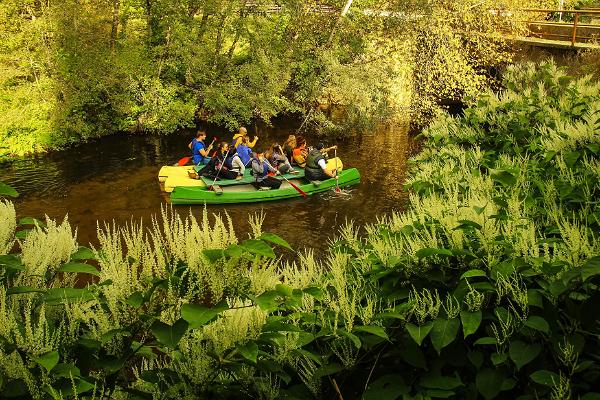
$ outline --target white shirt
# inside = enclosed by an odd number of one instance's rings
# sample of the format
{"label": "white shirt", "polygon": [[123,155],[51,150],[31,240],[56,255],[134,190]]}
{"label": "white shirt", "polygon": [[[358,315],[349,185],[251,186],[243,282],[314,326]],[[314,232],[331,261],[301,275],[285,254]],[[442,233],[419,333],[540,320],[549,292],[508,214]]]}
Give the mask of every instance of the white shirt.
{"label": "white shirt", "polygon": [[326,161],[322,158],[318,161],[318,165],[324,170],[327,168]]}

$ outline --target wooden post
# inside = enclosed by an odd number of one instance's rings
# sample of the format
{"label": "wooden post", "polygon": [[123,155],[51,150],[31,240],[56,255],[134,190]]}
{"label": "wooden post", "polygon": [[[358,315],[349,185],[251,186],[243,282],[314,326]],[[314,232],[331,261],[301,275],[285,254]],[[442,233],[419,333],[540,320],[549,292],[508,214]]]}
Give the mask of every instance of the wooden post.
{"label": "wooden post", "polygon": [[574,46],[576,42],[577,34],[577,27],[579,19],[579,13],[575,11],[575,15],[573,27],[572,42],[572,46]]}

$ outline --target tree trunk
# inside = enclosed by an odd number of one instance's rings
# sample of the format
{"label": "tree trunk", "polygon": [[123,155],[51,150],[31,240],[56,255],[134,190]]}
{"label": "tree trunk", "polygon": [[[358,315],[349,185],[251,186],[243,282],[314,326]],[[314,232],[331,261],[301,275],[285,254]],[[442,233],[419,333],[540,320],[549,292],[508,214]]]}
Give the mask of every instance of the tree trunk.
{"label": "tree trunk", "polygon": [[110,46],[111,50],[114,49],[116,42],[117,38],[119,21],[120,7],[120,0],[113,0],[113,15],[111,31],[110,42]]}
{"label": "tree trunk", "polygon": [[354,0],[347,0],[346,4],[342,10],[334,26],[331,31],[327,42],[326,47],[330,46],[334,37],[336,31],[342,19],[347,13],[353,1]]}

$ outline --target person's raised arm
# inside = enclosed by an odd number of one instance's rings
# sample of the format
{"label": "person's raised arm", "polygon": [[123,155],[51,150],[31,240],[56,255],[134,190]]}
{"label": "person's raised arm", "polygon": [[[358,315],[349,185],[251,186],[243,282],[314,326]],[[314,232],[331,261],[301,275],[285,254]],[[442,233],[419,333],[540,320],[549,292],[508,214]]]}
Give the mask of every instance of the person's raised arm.
{"label": "person's raised arm", "polygon": [[249,148],[253,148],[256,144],[258,140],[258,136],[254,136],[254,138],[252,142],[249,142],[248,146]]}
{"label": "person's raised arm", "polygon": [[209,153],[212,148],[213,144],[212,143],[206,148],[200,149],[199,152],[203,157],[208,157],[209,155]]}

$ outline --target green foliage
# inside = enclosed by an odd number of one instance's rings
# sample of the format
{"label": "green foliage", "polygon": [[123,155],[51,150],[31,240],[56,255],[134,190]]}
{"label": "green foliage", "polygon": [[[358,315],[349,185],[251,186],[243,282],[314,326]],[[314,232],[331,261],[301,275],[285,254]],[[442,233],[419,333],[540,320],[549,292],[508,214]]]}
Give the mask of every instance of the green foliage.
{"label": "green foliage", "polygon": [[[177,0],[64,1],[52,2],[5,0],[0,7],[0,157],[42,151],[84,141],[117,131],[170,133],[178,129],[195,126],[199,121],[210,121],[230,130],[257,120],[269,123],[275,115],[290,114],[303,117],[303,129],[321,133],[347,134],[371,129],[379,123],[403,120],[410,114],[421,123],[434,114],[440,101],[455,100],[480,90],[492,81],[485,68],[497,67],[510,58],[510,50],[495,33],[517,31],[518,19],[495,18],[488,10],[497,6],[492,0],[473,5],[471,1],[391,2],[356,1],[342,19],[337,9],[317,11],[322,4],[292,0],[281,1],[276,13],[269,9],[276,3],[262,1],[252,2]],[[525,4],[512,0],[504,3],[506,9]]]}
{"label": "green foliage", "polygon": [[[78,247],[66,222],[37,224],[20,244],[20,252],[1,255],[2,285],[0,289],[0,369],[2,396],[72,396],[76,392],[99,396],[113,393],[125,398],[334,398],[339,388],[344,398],[358,397],[387,399],[410,398],[594,398],[600,372],[596,310],[600,299],[600,221],[596,201],[600,193],[599,85],[565,76],[551,64],[517,66],[508,71],[503,93],[482,93],[460,118],[443,117],[424,132],[425,146],[416,158],[407,185],[412,191],[411,207],[366,227],[367,234],[361,238],[349,223],[319,263],[310,253],[299,255],[294,263],[282,263],[276,251],[290,248],[286,241],[253,225],[253,238],[240,243],[221,217],[210,225],[206,211],[201,220],[164,213],[148,232],[142,226],[108,227],[99,231],[100,248],[93,250]],[[87,272],[92,263],[98,263],[97,276],[84,287],[75,287],[71,269]],[[44,256],[52,245],[52,260]]]}

